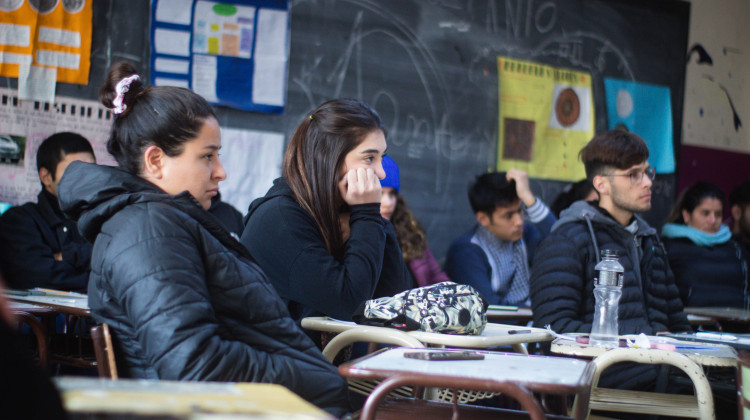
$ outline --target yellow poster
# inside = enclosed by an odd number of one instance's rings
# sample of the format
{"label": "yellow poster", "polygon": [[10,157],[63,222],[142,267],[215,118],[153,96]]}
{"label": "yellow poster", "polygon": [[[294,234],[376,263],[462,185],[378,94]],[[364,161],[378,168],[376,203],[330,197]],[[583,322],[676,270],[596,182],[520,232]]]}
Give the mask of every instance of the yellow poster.
{"label": "yellow poster", "polygon": [[61,82],[83,84],[88,83],[92,29],[92,0],[5,0],[0,2],[0,76],[11,77],[19,77],[19,66],[33,66],[51,69],[56,69],[56,81]]}
{"label": "yellow poster", "polygon": [[594,113],[591,76],[587,73],[502,57],[498,57],[499,93],[499,137],[497,170],[516,168],[527,171],[530,176],[537,178],[577,181],[585,177],[584,167],[578,158],[579,150],[594,136]]}

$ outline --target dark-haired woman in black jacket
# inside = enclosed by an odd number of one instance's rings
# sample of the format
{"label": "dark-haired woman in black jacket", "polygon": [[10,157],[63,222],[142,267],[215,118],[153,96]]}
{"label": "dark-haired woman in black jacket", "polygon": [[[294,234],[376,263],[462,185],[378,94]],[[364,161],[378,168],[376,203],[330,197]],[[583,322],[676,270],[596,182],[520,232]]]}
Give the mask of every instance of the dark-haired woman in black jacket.
{"label": "dark-haired woman in black jacket", "polygon": [[346,383],[292,319],[282,301],[245,248],[206,211],[226,175],[217,155],[221,144],[219,125],[208,102],[189,90],[171,87],[145,87],[130,64],[117,63],[110,72],[110,77],[99,96],[115,115],[107,150],[117,159],[120,169],[80,163],[69,166],[58,188],[62,209],[76,220],[83,235],[94,243],[89,288],[89,304],[96,321],[109,323],[116,335],[123,369],[130,377],[210,381],[279,383],[334,415],[342,415],[347,409]]}

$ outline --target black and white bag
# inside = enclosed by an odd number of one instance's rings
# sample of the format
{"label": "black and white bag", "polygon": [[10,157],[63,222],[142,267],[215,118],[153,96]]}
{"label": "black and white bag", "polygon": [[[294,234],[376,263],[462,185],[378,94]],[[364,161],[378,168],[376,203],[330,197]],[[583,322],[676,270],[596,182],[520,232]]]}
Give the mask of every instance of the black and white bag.
{"label": "black and white bag", "polygon": [[448,282],[444,282],[401,292],[394,296],[368,300],[359,307],[353,318],[358,324],[384,326],[410,331],[416,330],[452,334],[480,335],[487,323],[486,313],[488,302],[472,286]]}

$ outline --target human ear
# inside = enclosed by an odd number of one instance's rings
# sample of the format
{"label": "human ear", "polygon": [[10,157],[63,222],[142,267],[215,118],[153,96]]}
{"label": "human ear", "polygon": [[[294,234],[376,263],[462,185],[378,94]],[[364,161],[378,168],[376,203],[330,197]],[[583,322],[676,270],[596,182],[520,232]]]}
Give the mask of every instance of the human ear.
{"label": "human ear", "polygon": [[737,206],[736,204],[732,206],[730,210],[732,217],[733,220],[736,221],[740,220],[740,219],[742,215],[742,209],[738,204]]}
{"label": "human ear", "polygon": [[683,220],[686,225],[689,224],[691,218],[690,216],[690,212],[686,211],[688,210],[683,209],[681,212]]}
{"label": "human ear", "polygon": [[478,223],[483,226],[486,227],[490,225],[490,219],[488,215],[484,212],[480,211],[475,214]]}
{"label": "human ear", "polygon": [[603,195],[609,195],[610,187],[609,179],[605,176],[601,175],[595,175],[592,181],[594,188],[598,193],[600,198]]}
{"label": "human ear", "polygon": [[54,183],[53,176],[47,168],[43,167],[42,166],[39,170],[39,177],[41,182],[44,186],[48,188]]}
{"label": "human ear", "polygon": [[143,169],[144,175],[150,178],[161,179],[163,175],[164,163],[166,155],[160,147],[151,144],[144,152],[143,157]]}

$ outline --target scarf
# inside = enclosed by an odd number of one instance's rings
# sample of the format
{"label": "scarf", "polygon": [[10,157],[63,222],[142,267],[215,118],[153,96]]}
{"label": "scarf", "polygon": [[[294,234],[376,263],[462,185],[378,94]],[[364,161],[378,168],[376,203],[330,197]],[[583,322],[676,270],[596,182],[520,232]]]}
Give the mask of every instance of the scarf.
{"label": "scarf", "polygon": [[473,240],[486,254],[492,270],[491,286],[493,291],[501,298],[501,304],[525,306],[529,297],[529,271],[526,247],[523,238],[515,242],[502,241],[483,226],[479,225]]}
{"label": "scarf", "polygon": [[695,244],[701,246],[713,246],[725,243],[731,238],[731,233],[727,225],[722,224],[718,232],[712,234],[704,232],[684,224],[666,223],[662,229],[662,235],[669,238],[685,238],[689,239]]}

